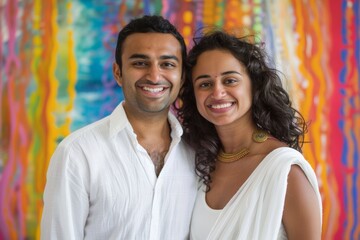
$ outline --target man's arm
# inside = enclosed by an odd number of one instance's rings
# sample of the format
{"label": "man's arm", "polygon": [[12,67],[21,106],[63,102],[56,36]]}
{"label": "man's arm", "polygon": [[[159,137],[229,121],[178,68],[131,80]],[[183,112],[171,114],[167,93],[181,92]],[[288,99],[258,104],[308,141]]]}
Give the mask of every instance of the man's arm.
{"label": "man's arm", "polygon": [[47,174],[47,180],[44,192],[44,206],[41,223],[41,239],[47,240],[60,239],[84,239],[84,228],[89,208],[89,203],[84,178],[84,167],[80,165],[79,154],[74,153],[74,151],[68,147],[64,146],[60,144],[51,159]]}

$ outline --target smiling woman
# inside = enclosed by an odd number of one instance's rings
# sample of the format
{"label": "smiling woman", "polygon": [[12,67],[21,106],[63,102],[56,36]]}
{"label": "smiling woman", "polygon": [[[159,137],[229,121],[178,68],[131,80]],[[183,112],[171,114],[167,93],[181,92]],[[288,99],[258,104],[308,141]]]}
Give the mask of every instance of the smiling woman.
{"label": "smiling woman", "polygon": [[214,31],[203,36],[189,52],[187,77],[181,90],[180,97],[183,103],[178,112],[179,118],[183,120],[184,138],[196,151],[196,170],[203,183],[199,189],[193,213],[191,227],[191,240],[209,239],[302,239],[317,240],[321,239],[322,214],[322,203],[316,176],[314,171],[301,153],[302,140],[307,126],[301,114],[293,108],[287,92],[283,89],[278,71],[268,66],[265,51],[255,44],[222,31]]}
{"label": "smiling woman", "polygon": [[192,76],[197,107],[201,115],[205,117],[209,121],[217,125],[226,125],[243,116],[244,117],[251,118],[251,114],[249,111],[251,107],[251,101],[252,97],[251,84],[250,80],[246,72],[246,68],[228,51],[219,49],[204,52],[197,58],[197,63],[192,70]]}

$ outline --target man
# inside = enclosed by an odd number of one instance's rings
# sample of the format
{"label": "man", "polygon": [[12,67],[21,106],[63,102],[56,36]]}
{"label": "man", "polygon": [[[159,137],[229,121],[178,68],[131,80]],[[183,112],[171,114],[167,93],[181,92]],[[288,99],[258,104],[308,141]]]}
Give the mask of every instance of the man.
{"label": "man", "polygon": [[114,77],[124,92],[124,101],[115,109],[111,115],[73,133],[60,143],[50,162],[44,194],[44,208],[41,225],[41,239],[184,239],[188,238],[191,215],[196,193],[196,179],[193,152],[189,150],[181,140],[182,130],[181,125],[169,111],[171,105],[177,97],[182,80],[186,49],[184,41],[174,26],[160,16],[146,16],[132,21],[119,32],[113,68]]}

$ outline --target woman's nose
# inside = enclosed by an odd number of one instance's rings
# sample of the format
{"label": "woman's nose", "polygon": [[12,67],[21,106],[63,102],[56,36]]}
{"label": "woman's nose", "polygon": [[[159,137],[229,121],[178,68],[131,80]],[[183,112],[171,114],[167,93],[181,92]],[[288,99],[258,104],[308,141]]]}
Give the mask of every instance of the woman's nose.
{"label": "woman's nose", "polygon": [[213,90],[212,94],[213,98],[217,99],[221,98],[226,95],[226,93],[225,89],[223,85],[219,83],[216,83],[213,88]]}

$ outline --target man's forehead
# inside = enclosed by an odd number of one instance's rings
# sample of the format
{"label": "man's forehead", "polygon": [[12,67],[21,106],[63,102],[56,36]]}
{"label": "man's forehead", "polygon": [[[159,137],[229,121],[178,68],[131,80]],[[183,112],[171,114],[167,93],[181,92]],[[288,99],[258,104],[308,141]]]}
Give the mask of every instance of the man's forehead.
{"label": "man's forehead", "polygon": [[154,58],[152,57],[161,58],[171,58],[175,56],[179,59],[181,59],[181,47],[180,43],[173,35],[165,33],[135,33],[127,37],[122,47],[123,49],[122,53],[125,58],[129,58],[134,55],[141,58]]}

